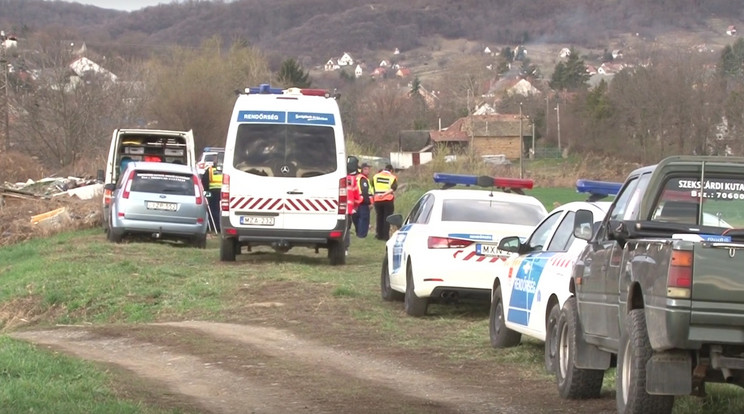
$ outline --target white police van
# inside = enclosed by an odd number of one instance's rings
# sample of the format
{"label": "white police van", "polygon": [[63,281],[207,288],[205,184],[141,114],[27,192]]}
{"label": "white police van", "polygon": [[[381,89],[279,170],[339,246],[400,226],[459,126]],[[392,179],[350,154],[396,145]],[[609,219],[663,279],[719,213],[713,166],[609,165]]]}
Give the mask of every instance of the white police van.
{"label": "white police van", "polygon": [[234,261],[243,247],[268,246],[279,252],[286,252],[298,246],[327,250],[331,265],[345,264],[344,236],[347,230],[346,163],[344,136],[337,100],[324,90],[291,88],[284,90],[262,85],[257,88],[247,88],[239,93],[232,114],[226,139],[221,198],[221,234],[220,257],[221,261]]}

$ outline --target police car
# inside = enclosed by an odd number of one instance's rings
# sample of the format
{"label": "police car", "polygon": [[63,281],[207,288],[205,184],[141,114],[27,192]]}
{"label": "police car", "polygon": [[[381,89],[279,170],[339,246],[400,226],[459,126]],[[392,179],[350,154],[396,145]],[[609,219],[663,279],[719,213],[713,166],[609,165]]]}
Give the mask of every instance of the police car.
{"label": "police car", "polygon": [[[497,249],[518,254],[507,259],[505,265],[498,270],[493,284],[489,326],[491,345],[496,348],[511,347],[519,344],[522,334],[545,341],[545,364],[548,371],[553,372],[557,342],[555,336],[555,326],[562,306],[571,295],[569,287],[574,262],[585,246],[587,241],[574,237],[574,217],[577,210],[582,209],[590,211],[593,215],[593,222],[598,224],[603,218],[611,203],[598,201],[605,197],[617,194],[622,183],[582,180],[577,180],[577,192],[590,194],[586,202],[573,202],[557,207],[539,224],[523,243],[520,233],[502,238]],[[581,229],[591,234],[592,228]]]}
{"label": "police car", "polygon": [[[389,216],[388,222],[399,228],[386,243],[386,252],[381,269],[381,295],[384,301],[403,300],[406,313],[412,316],[424,316],[430,300],[449,301],[467,297],[488,300],[496,268],[502,265],[508,254],[496,249],[502,236],[515,234],[526,237],[547,213],[542,203],[532,196],[516,193],[533,187],[533,180],[467,175],[434,173],[434,180],[445,188],[428,191],[418,200],[405,220],[399,213]],[[451,189],[457,185],[488,187],[490,190],[462,189]],[[498,192],[499,188],[508,192]]]}

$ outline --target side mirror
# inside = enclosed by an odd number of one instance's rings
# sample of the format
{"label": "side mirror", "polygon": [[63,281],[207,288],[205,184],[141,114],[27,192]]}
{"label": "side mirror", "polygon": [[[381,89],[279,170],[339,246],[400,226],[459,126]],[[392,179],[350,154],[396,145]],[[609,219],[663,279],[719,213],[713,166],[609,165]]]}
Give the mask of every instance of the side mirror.
{"label": "side mirror", "polygon": [[400,214],[394,214],[387,217],[386,220],[388,223],[399,228],[402,226],[403,220],[403,216]]}
{"label": "side mirror", "polygon": [[593,234],[593,224],[594,220],[592,211],[581,209],[576,212],[574,219],[573,234],[576,238],[588,241],[590,240]]}
{"label": "side mirror", "polygon": [[114,183],[108,183],[104,185],[104,189],[107,190],[111,191],[115,190],[116,186]]}
{"label": "side mirror", "polygon": [[97,181],[103,182],[104,180],[104,175],[105,173],[103,169],[98,169],[97,172],[97,176],[96,174]]}
{"label": "side mirror", "polygon": [[502,238],[499,242],[498,247],[499,250],[506,251],[514,253],[519,253],[521,244],[520,238],[517,236],[510,236]]}

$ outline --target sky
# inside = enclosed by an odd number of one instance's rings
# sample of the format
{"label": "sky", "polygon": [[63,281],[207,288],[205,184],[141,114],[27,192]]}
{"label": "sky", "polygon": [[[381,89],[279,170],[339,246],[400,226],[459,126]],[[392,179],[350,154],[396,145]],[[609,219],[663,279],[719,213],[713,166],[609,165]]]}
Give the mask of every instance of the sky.
{"label": "sky", "polygon": [[169,4],[175,1],[173,0],[65,0],[66,2],[92,5],[103,8],[124,11],[132,11],[141,9],[150,6],[154,6],[160,4]]}

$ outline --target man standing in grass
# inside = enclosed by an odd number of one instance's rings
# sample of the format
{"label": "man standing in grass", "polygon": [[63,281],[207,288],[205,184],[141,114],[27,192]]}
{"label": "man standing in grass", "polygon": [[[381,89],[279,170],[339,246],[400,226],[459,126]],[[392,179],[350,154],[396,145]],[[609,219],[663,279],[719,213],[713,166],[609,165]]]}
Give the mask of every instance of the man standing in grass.
{"label": "man standing in grass", "polygon": [[394,214],[394,191],[398,188],[397,177],[392,173],[393,167],[388,163],[383,170],[373,176],[372,184],[374,193],[373,199],[376,215],[376,239],[385,241],[389,239],[390,226],[386,220],[388,216]]}

